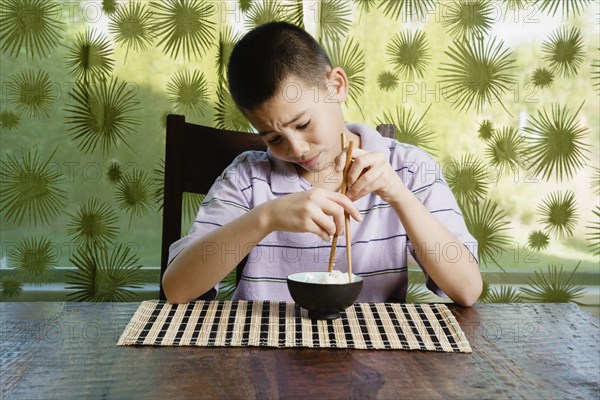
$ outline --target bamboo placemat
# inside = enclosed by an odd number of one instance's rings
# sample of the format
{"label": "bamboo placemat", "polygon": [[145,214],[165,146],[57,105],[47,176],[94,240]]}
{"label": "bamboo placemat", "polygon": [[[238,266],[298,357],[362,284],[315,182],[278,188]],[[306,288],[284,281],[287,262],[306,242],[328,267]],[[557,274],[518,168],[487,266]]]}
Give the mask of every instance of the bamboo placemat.
{"label": "bamboo placemat", "polygon": [[312,321],[305,310],[293,303],[265,301],[198,301],[174,306],[163,301],[143,301],[118,340],[118,345],[233,347],[255,346],[284,348],[289,347],[422,350],[471,353],[471,348],[462,330],[450,310],[443,304],[356,303],[341,314],[341,318],[331,321]]}

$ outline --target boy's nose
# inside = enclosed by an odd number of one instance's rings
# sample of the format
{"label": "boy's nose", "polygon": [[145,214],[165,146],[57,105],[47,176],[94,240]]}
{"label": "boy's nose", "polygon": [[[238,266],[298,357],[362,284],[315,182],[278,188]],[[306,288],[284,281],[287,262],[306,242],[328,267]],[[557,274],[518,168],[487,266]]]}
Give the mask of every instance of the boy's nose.
{"label": "boy's nose", "polygon": [[298,140],[293,138],[289,140],[288,151],[289,156],[296,158],[301,158],[308,150],[308,144],[302,140]]}

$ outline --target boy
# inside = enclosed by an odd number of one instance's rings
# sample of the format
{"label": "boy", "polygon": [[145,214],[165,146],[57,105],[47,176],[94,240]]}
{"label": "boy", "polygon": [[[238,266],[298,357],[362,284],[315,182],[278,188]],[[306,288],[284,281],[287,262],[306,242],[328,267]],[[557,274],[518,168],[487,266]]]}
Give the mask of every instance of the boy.
{"label": "boy", "polygon": [[[439,295],[446,295],[460,305],[471,306],[483,290],[476,257],[476,242],[467,230],[456,201],[441,175],[439,165],[422,150],[383,137],[374,129],[362,124],[345,125],[341,106],[348,96],[348,78],[341,68],[333,66],[324,51],[310,35],[296,26],[276,21],[254,28],[234,47],[227,67],[231,96],[268,146],[266,152],[247,152],[237,157],[216,182],[208,193],[188,236],[173,244],[170,249],[170,263],[163,277],[163,287],[169,303],[188,302],[212,289],[248,254],[242,278],[233,299],[291,300],[286,283],[288,274],[304,271],[327,271],[331,235],[344,233],[344,211],[351,216],[353,272],[365,278],[359,302],[405,301],[407,289],[407,257],[409,250],[426,274],[427,287]],[[347,195],[339,193],[345,156],[340,145],[340,132],[355,146],[348,175]],[[335,269],[347,271],[344,240],[339,238]]]}

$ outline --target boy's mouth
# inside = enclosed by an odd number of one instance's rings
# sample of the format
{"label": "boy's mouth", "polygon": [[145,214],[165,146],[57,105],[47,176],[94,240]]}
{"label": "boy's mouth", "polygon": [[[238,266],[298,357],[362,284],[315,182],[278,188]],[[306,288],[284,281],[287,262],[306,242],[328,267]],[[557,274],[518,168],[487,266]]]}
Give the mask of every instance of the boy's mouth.
{"label": "boy's mouth", "polygon": [[310,159],[302,161],[298,161],[297,163],[304,168],[307,169],[313,166],[317,163],[319,156],[319,154],[317,154],[317,155]]}

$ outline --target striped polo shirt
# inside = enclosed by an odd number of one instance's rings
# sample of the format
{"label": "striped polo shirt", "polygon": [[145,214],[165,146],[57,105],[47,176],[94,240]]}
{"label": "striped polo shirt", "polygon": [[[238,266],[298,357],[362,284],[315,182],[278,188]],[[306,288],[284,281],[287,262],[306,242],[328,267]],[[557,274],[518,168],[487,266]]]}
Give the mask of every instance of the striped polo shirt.
{"label": "striped polo shirt", "polygon": [[[307,181],[298,175],[294,166],[275,158],[267,152],[249,151],[239,155],[214,183],[201,206],[189,234],[171,245],[169,262],[195,239],[234,220],[258,205],[288,194],[313,188]],[[364,278],[363,288],[357,302],[403,301],[406,297],[408,284],[407,260],[411,255],[420,265],[402,223],[393,209],[377,195],[371,193],[354,202],[363,217],[362,223],[351,220],[353,272]],[[277,231],[270,234],[250,250],[239,285],[234,294],[234,299],[292,301],[287,288],[286,277],[294,272],[327,271],[331,244],[310,233],[297,233]],[[405,184],[436,218],[459,238],[473,255],[477,255],[477,242],[468,231],[457,203],[442,175],[440,165],[426,152],[414,146],[401,143],[393,139],[382,137],[375,129],[363,124],[348,124],[347,129],[361,136],[362,148],[368,151],[384,153]],[[347,272],[345,237],[339,236],[334,268]],[[212,252],[219,251],[224,259],[247,249],[215,243],[208,250]],[[425,251],[443,256],[452,257],[456,250],[440,245]],[[439,296],[445,296],[434,282],[426,276],[427,287]]]}

